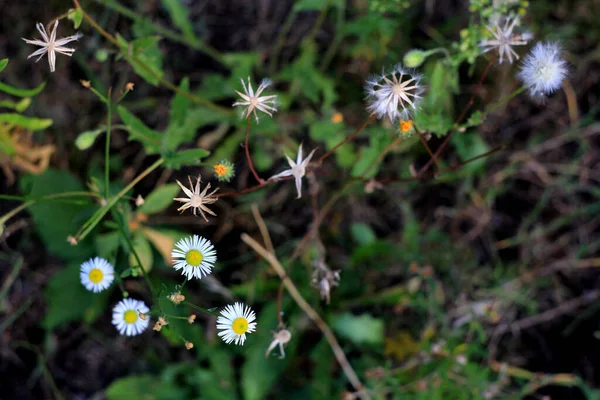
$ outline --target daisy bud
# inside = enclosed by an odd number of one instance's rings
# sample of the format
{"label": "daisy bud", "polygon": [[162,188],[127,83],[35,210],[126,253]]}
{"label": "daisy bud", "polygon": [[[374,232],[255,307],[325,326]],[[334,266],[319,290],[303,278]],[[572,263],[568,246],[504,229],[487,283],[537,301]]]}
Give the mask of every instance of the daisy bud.
{"label": "daisy bud", "polygon": [[134,89],[134,83],[130,82],[128,82],[125,87],[125,90],[129,92],[129,91],[133,91]]}
{"label": "daisy bud", "polygon": [[70,245],[75,246],[79,243],[78,242],[76,238],[70,235],[67,237],[67,241]]}
{"label": "daisy bud", "polygon": [[196,315],[195,314],[191,314],[188,318],[187,320],[189,324],[193,324],[196,319]]}
{"label": "daisy bud", "polygon": [[429,54],[422,50],[417,49],[413,49],[406,53],[403,60],[404,65],[409,68],[415,68],[420,66],[425,60]]}
{"label": "daisy bud", "polygon": [[412,120],[401,120],[399,125],[400,131],[402,134],[406,134],[412,130],[413,128],[413,124]]}
{"label": "daisy bud", "polygon": [[185,341],[185,346],[187,350],[189,350],[193,348],[194,346],[191,342]]}
{"label": "daisy bud", "polygon": [[331,117],[331,121],[336,124],[343,122],[344,118],[342,114],[338,112],[332,115],[334,116]]}
{"label": "daisy bud", "polygon": [[91,84],[90,85],[90,81],[82,80],[80,80],[81,85],[85,88],[90,88]]}
{"label": "daisy bud", "polygon": [[177,305],[184,301],[186,297],[179,292],[174,292],[169,296],[169,300],[175,304]]}
{"label": "daisy bud", "polygon": [[139,316],[141,319],[145,321],[146,319],[147,321],[147,318],[146,313],[145,315],[142,311],[141,313],[138,309]]}
{"label": "daisy bud", "polygon": [[219,181],[229,182],[235,174],[235,172],[233,164],[227,160],[222,160],[214,165],[213,164],[213,168],[215,175]]}
{"label": "daisy bud", "polygon": [[566,78],[568,71],[567,64],[560,55],[560,48],[557,43],[551,42],[537,43],[526,58],[518,75],[520,79],[528,89],[532,98],[541,99],[557,90],[561,87],[563,79]]}

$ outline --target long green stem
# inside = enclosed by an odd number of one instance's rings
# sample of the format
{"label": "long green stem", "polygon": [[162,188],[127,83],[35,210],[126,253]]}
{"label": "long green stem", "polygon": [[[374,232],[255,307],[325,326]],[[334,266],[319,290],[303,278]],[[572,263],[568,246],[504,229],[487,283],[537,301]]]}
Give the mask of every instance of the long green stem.
{"label": "long green stem", "polygon": [[31,198],[18,196],[14,196],[0,195],[0,199],[15,200],[24,200],[25,202],[1,217],[0,220],[0,227],[4,225],[8,220],[21,211],[34,204],[39,201],[50,200],[58,198],[74,196],[81,196],[98,197],[98,195],[94,193],[88,192],[64,192],[36,198]]}
{"label": "long green stem", "polygon": [[110,196],[110,191],[109,187],[110,181],[109,179],[110,169],[109,157],[110,153],[111,128],[112,110],[112,88],[109,88],[108,92],[107,101],[107,109],[108,107],[107,118],[106,136],[105,145],[105,197],[107,200]]}
{"label": "long green stem", "polygon": [[218,316],[218,314],[213,312],[209,310],[198,306],[188,301],[184,301],[183,304],[187,305],[200,311],[207,314],[214,316]]}
{"label": "long green stem", "polygon": [[126,241],[130,250],[133,254],[145,280],[149,287],[153,298],[155,297],[155,289],[152,283],[147,274],[146,270],[143,265],[139,256],[129,236],[128,232],[126,232],[122,218],[115,210],[111,210],[113,217],[117,222],[120,231],[123,237]]}
{"label": "long green stem", "polygon": [[486,108],[483,112],[483,116],[487,115],[513,98],[517,96],[527,89],[527,87],[523,86],[521,87],[510,94],[501,99],[495,103],[487,107]]}
{"label": "long green stem", "polygon": [[83,240],[108,212],[119,200],[122,197],[140,181],[158,167],[164,163],[164,159],[160,158],[133,180],[122,190],[118,194],[111,198],[107,205],[98,210],[84,225],[77,234],[76,237],[77,241]]}

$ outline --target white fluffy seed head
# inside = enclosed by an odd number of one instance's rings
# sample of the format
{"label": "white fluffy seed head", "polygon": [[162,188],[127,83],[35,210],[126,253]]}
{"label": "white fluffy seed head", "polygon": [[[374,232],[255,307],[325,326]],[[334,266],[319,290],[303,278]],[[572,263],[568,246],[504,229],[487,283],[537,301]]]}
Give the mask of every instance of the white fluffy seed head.
{"label": "white fluffy seed head", "polygon": [[540,100],[543,100],[545,96],[551,94],[561,87],[563,79],[568,75],[568,67],[566,62],[560,55],[561,50],[559,45],[555,42],[545,42],[543,43],[537,43],[524,60],[521,70],[518,75],[519,78],[528,89],[532,98]]}
{"label": "white fluffy seed head", "polygon": [[366,89],[368,105],[367,109],[379,118],[387,117],[392,123],[402,119],[409,119],[410,115],[417,111],[419,102],[421,101],[424,88],[421,84],[422,76],[414,71],[403,68],[399,63],[390,72],[371,77],[366,83]]}

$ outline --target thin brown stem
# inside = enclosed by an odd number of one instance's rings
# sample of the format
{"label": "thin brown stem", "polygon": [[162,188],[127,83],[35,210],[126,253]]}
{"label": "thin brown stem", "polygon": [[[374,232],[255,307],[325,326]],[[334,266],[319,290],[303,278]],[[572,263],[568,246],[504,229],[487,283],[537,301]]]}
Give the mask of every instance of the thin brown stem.
{"label": "thin brown stem", "polygon": [[418,136],[421,142],[426,149],[431,158],[436,166],[436,167],[439,171],[440,167],[435,156],[429,146],[427,142],[421,133],[418,133]]}
{"label": "thin brown stem", "polygon": [[332,154],[340,147],[352,140],[372,122],[377,118],[374,113],[370,118],[361,125],[355,132],[339,143],[335,146],[329,151],[322,156],[316,161],[309,164],[310,165],[316,165],[320,164],[328,157]]}
{"label": "thin brown stem", "polygon": [[432,157],[418,173],[417,176],[421,176],[440,155],[449,142],[453,134],[458,128],[458,126],[462,121],[465,118],[466,114],[474,102],[475,98],[479,92],[483,84],[485,78],[490,69],[492,64],[495,59],[495,56],[492,56],[489,61],[478,83],[467,104],[459,117],[456,121],[453,128],[450,132]]}
{"label": "thin brown stem", "polygon": [[247,160],[249,167],[255,178],[259,183],[260,187],[261,186],[265,184],[265,180],[262,179],[257,173],[253,165],[249,150],[249,143],[248,145],[250,128],[251,126],[250,115],[248,115],[247,120],[247,127],[245,135],[245,152]]}
{"label": "thin brown stem", "polygon": [[279,276],[290,295],[298,305],[317,326],[321,331],[332,349],[333,353],[347,378],[350,383],[364,398],[368,398],[368,394],[365,392],[364,387],[345,355],[334,334],[327,324],[302,296],[291,279],[286,273],[283,267],[275,256],[269,252],[256,241],[245,233],[241,235],[241,239],[255,251],[259,255],[267,261]]}

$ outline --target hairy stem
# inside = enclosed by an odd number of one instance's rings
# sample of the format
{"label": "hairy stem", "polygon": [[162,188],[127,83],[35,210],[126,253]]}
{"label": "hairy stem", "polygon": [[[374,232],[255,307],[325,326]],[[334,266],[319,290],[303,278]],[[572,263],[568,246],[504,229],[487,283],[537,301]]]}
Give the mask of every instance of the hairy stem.
{"label": "hairy stem", "polygon": [[248,164],[251,171],[257,181],[258,181],[261,186],[265,184],[265,182],[257,173],[253,165],[249,150],[249,144],[248,144],[250,128],[251,126],[250,115],[248,115],[247,120],[247,126],[245,136],[245,152]]}

